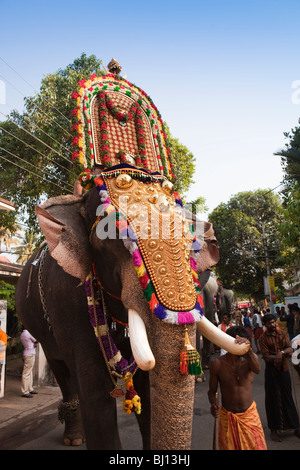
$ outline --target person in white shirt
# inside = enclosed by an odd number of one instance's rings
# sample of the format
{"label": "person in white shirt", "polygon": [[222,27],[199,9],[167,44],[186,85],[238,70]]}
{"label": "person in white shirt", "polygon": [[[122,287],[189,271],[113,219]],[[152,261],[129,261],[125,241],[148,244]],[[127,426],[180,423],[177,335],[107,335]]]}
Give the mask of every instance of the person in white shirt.
{"label": "person in white shirt", "polygon": [[260,310],[256,309],[255,308],[252,321],[252,325],[254,330],[254,336],[255,344],[257,349],[256,354],[260,354],[259,342],[258,341],[260,337],[263,333],[263,327],[262,318]]}
{"label": "person in white shirt", "polygon": [[22,397],[31,398],[37,393],[33,388],[33,369],[35,361],[37,341],[28,331],[29,330],[24,329],[21,334],[20,339],[24,347],[23,356],[24,365],[23,366],[22,378],[21,387]]}

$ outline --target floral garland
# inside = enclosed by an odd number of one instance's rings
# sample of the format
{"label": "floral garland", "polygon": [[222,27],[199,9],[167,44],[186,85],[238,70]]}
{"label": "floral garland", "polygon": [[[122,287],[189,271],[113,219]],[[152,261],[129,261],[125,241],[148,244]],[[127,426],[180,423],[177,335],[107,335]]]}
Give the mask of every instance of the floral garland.
{"label": "floral garland", "polygon": [[[133,375],[137,369],[136,363],[133,357],[128,361],[124,359],[114,342],[109,331],[104,311],[96,299],[94,294],[97,289],[99,289],[98,285],[93,283],[94,280],[92,272],[87,277],[85,283],[85,288],[87,299],[88,308],[91,325],[93,326],[97,340],[102,352],[111,376],[115,373],[117,376],[121,376],[126,390],[126,392],[123,403],[123,411],[129,414],[133,411],[140,415],[141,411],[141,401],[133,386]],[[125,394],[113,395],[113,391],[110,396],[120,396]]]}
{"label": "floral garland", "polygon": [[[109,87],[113,87],[113,91],[119,91],[129,96],[136,94],[143,98],[136,100],[140,106],[143,104],[143,108],[150,121],[156,150],[156,155],[159,165],[160,171],[173,180],[177,178],[173,171],[174,165],[171,160],[171,154],[163,122],[160,113],[149,96],[140,88],[126,80],[122,77],[109,73],[98,78],[96,74],[92,74],[89,79],[83,79],[78,82],[79,90],[72,93],[72,99],[76,102],[76,106],[71,110],[72,125],[72,129],[75,133],[72,143],[74,149],[72,153],[72,160],[77,160],[85,167],[94,166],[93,144],[91,140],[88,148],[85,142],[85,118],[84,113],[88,113],[89,108],[89,104],[88,100],[91,100],[95,94],[99,94],[100,90],[105,90]],[[88,127],[87,132],[91,138],[91,119],[87,116],[87,121]],[[90,164],[87,159],[87,152],[90,148]]]}
{"label": "floral garland", "polygon": [[[102,205],[98,218],[92,228],[91,232],[101,218],[112,213],[116,213],[116,225],[125,247],[128,249],[132,256],[133,264],[141,285],[145,297],[149,305],[151,312],[158,318],[170,323],[183,325],[200,321],[203,314],[203,299],[200,293],[201,288],[196,269],[196,257],[201,247],[199,242],[195,237],[193,240],[190,260],[195,289],[197,294],[197,300],[194,309],[188,312],[178,312],[170,310],[161,305],[156,296],[154,287],[142,258],[137,244],[137,240],[132,230],[131,230],[125,217],[117,211],[111,202],[108,193],[107,188],[102,178],[98,177],[97,182],[94,180],[97,186]],[[182,202],[176,192],[176,203],[182,205]]]}
{"label": "floral garland", "polygon": [[[99,106],[100,128],[100,132],[101,150],[105,167],[109,167],[112,165],[110,153],[109,143],[107,114],[108,112],[120,122],[126,124],[129,120],[134,119],[137,136],[138,148],[138,156],[135,161],[138,166],[142,162],[145,169],[149,166],[146,158],[145,131],[141,109],[139,104],[136,102],[132,104],[127,114],[125,114],[118,110],[109,96],[106,92],[103,91],[99,93]],[[122,151],[123,156],[124,151]]]}

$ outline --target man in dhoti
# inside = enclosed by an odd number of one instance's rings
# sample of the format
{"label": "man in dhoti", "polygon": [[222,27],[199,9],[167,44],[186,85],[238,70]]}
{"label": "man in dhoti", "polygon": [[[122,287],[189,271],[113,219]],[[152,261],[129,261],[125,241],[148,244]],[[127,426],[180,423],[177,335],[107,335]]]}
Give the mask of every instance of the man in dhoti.
{"label": "man in dhoti", "polygon": [[[252,386],[255,374],[260,373],[260,364],[257,356],[252,350],[251,345],[249,351],[243,356],[237,356],[227,352],[227,353],[213,360],[210,366],[210,376],[208,396],[211,406],[211,413],[215,418],[219,418],[219,450],[267,450],[265,438],[259,415],[253,397]],[[235,326],[228,329],[226,333],[236,338],[236,342],[250,344],[248,332],[244,327]],[[220,385],[222,401],[220,406],[216,400],[216,394],[218,390],[218,385]]]}

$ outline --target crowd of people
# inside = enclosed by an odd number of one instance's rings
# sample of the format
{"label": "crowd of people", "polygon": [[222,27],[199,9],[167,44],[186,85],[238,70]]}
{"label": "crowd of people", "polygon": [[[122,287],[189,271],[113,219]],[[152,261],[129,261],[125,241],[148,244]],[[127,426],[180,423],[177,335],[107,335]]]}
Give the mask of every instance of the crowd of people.
{"label": "crowd of people", "polygon": [[[224,314],[218,328],[236,338],[236,342],[246,342],[250,346],[247,354],[243,356],[236,356],[221,349],[219,355],[211,361],[208,397],[211,405],[211,413],[219,422],[219,450],[267,450],[266,443],[263,429],[253,396],[252,389],[255,374],[259,373],[261,368],[258,356],[260,354],[265,364],[264,382],[265,386],[265,407],[268,426],[272,441],[281,442],[280,433],[289,430],[293,430],[296,436],[300,439],[299,417],[293,396],[291,377],[289,367],[289,360],[300,343],[300,309],[297,304],[291,304],[286,307],[276,307],[273,315],[269,309],[262,309],[255,307],[245,309],[235,308],[232,314]],[[216,399],[218,386],[220,386],[222,401],[220,405]],[[299,366],[297,370],[300,378],[300,371]]]}
{"label": "crowd of people", "polygon": [[[256,352],[259,352],[258,342],[257,341],[263,329],[263,319],[265,315],[271,313],[270,308],[251,307],[249,308],[239,308],[236,306],[232,313],[232,319],[236,325],[243,325],[248,331],[250,335],[250,339],[254,339],[255,345],[258,348]],[[300,334],[300,309],[297,303],[285,305],[275,306],[274,315],[276,323],[281,330],[288,334],[289,339],[291,340],[296,336]]]}

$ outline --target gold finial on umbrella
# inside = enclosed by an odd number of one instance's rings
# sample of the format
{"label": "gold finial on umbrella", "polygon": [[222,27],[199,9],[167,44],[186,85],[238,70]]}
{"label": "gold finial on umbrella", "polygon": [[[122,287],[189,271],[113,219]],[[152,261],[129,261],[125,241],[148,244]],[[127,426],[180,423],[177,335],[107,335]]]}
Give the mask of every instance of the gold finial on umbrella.
{"label": "gold finial on umbrella", "polygon": [[107,66],[108,69],[110,73],[117,74],[117,75],[121,73],[122,68],[118,62],[114,59],[112,59]]}

